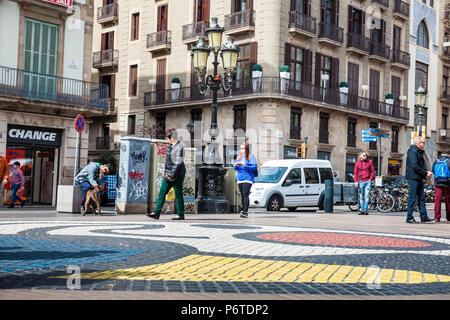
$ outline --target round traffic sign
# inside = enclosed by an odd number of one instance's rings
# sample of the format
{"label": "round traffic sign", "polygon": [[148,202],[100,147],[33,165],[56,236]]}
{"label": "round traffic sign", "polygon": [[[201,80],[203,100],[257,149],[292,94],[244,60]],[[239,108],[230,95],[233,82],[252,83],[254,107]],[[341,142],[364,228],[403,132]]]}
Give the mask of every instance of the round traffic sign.
{"label": "round traffic sign", "polygon": [[83,116],[82,115],[78,115],[76,118],[74,123],[76,131],[80,133],[85,129],[85,120]]}

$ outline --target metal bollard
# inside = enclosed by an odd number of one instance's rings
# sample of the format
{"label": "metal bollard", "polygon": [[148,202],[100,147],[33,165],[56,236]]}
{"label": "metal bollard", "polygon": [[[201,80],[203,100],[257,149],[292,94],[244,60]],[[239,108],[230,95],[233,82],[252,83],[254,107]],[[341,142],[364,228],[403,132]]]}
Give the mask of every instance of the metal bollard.
{"label": "metal bollard", "polygon": [[324,212],[327,213],[333,213],[334,195],[334,181],[332,180],[325,180],[325,187],[324,206]]}

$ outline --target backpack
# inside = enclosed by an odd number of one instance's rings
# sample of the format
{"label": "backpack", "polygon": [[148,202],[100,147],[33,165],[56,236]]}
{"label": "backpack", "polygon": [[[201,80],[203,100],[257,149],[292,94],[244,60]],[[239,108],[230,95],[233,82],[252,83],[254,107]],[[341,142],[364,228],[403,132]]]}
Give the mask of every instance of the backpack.
{"label": "backpack", "polygon": [[447,164],[448,159],[443,160],[437,159],[436,162],[434,169],[434,173],[435,179],[438,182],[448,182],[450,177],[450,171]]}

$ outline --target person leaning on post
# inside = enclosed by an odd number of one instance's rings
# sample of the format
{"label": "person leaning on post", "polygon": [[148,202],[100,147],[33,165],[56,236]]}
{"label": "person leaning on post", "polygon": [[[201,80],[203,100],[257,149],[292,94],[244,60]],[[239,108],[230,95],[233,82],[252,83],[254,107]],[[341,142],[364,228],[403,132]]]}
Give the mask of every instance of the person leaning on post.
{"label": "person leaning on post", "polygon": [[420,216],[422,223],[434,221],[434,219],[430,219],[427,214],[424,192],[424,180],[428,177],[433,176],[432,172],[426,170],[424,166],[424,159],[423,159],[425,144],[425,139],[420,136],[416,136],[413,141],[413,145],[411,145],[407,152],[406,167],[406,172],[405,177],[409,186],[409,194],[407,208],[407,213],[406,222],[416,224],[420,222],[414,220],[413,216],[414,206],[417,199],[418,199]]}
{"label": "person leaning on post", "polygon": [[148,217],[158,220],[165,201],[165,197],[172,187],[174,188],[177,211],[177,217],[172,218],[172,220],[184,220],[184,209],[183,186],[184,179],[186,174],[186,170],[184,162],[184,147],[182,142],[178,140],[178,136],[175,128],[172,128],[166,131],[166,138],[170,145],[167,149],[164,176],[161,185],[155,209],[153,214],[147,214]]}
{"label": "person leaning on post", "polygon": [[82,198],[80,206],[80,212],[83,216],[85,213],[84,206],[86,199],[86,195],[90,188],[99,184],[103,184],[105,182],[104,177],[106,175],[111,171],[112,167],[110,164],[106,164],[100,165],[100,163],[90,163],[83,167],[80,171],[75,178],[75,184],[82,189]]}

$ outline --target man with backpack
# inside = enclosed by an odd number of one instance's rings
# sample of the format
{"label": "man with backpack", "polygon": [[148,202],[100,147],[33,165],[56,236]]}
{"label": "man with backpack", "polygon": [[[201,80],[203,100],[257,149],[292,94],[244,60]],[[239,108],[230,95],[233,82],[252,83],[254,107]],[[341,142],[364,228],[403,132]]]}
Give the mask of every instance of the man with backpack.
{"label": "man with backpack", "polygon": [[433,162],[432,172],[434,173],[435,191],[434,207],[435,217],[435,222],[440,222],[441,214],[441,206],[442,196],[444,195],[445,199],[446,217],[447,221],[450,221],[450,182],[449,184],[450,176],[450,159],[448,158],[449,152],[444,152],[446,153],[442,153],[440,157]]}

